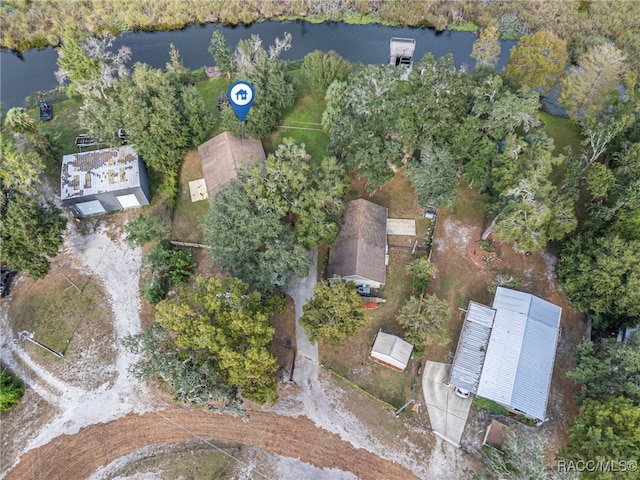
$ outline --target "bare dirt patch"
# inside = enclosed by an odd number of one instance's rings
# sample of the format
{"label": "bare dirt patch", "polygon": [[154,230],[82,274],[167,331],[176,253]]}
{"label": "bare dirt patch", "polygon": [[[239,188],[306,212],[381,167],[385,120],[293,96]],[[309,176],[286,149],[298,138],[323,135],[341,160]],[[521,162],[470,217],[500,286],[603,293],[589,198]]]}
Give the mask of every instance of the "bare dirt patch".
{"label": "bare dirt patch", "polygon": [[13,290],[8,312],[14,336],[23,331],[34,332],[34,339],[65,356],[61,359],[27,341],[23,341],[23,349],[36,363],[72,385],[96,388],[104,383],[113,381],[115,374],[112,367],[115,357],[113,319],[105,292],[98,278],[70,267],[64,256],[53,262],[51,272],[43,279],[34,281],[24,275]]}
{"label": "bare dirt patch", "polygon": [[78,434],[70,436],[64,435],[49,443],[24,454],[19,464],[7,475],[6,479],[21,479],[29,477],[36,470],[42,473],[43,478],[53,479],[88,478],[98,465],[106,465],[116,459],[134,452],[150,444],[178,444],[183,442],[214,437],[216,440],[260,448],[281,455],[297,457],[304,462],[321,467],[329,467],[352,472],[362,480],[380,478],[404,480],[416,478],[409,470],[395,462],[383,459],[366,450],[356,448],[336,435],[317,427],[305,417],[294,418],[265,413],[252,412],[249,421],[224,415],[212,415],[201,410],[172,407],[161,412],[127,416],[115,421],[83,428]]}
{"label": "bare dirt patch", "polygon": [[0,413],[0,475],[16,462],[20,454],[35,437],[37,433],[55,417],[60,412],[57,408],[47,401],[26,385],[23,385],[24,393],[21,401],[12,410]]}
{"label": "bare dirt patch", "polygon": [[275,329],[273,343],[271,347],[271,353],[278,361],[284,379],[288,379],[291,373],[291,371],[296,349],[296,338],[295,305],[293,299],[289,296],[285,294],[285,307],[283,313],[273,315],[271,322],[271,326]]}

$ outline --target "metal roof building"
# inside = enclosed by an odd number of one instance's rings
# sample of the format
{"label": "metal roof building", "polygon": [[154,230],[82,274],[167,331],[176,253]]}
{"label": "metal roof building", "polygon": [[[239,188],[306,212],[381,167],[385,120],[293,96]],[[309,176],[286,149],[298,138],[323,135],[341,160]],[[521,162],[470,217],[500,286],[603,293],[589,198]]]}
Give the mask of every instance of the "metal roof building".
{"label": "metal roof building", "polygon": [[469,305],[458,343],[451,371],[450,384],[474,393],[477,391],[483,366],[496,311],[484,305],[471,301]]}
{"label": "metal roof building", "polygon": [[[555,305],[530,294],[498,286],[492,308],[471,303],[463,327],[451,374],[450,383],[505,406],[510,410],[542,421],[545,416],[554,363],[562,309]],[[488,326],[491,310],[496,313]]]}
{"label": "metal roof building", "polygon": [[78,218],[124,209],[138,207],[149,204],[149,182],[144,164],[132,146],[127,145],[116,148],[110,148],[65,155],[62,162],[61,175],[61,199],[73,212]]}

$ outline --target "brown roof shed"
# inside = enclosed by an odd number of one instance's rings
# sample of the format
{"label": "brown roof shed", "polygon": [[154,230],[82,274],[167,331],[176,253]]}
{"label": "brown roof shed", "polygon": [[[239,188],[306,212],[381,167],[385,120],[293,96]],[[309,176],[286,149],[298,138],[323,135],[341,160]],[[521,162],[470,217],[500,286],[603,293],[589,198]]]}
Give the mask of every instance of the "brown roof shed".
{"label": "brown roof shed", "polygon": [[387,208],[361,198],[347,202],[343,215],[341,228],[335,243],[330,250],[328,268],[328,277],[357,277],[384,285],[386,276],[386,236]]}
{"label": "brown roof shed", "polygon": [[260,162],[264,162],[266,157],[261,141],[245,136],[242,142],[239,138],[234,137],[230,132],[223,132],[199,146],[198,150],[200,158],[208,195],[210,199],[225,185],[237,178],[238,169]]}

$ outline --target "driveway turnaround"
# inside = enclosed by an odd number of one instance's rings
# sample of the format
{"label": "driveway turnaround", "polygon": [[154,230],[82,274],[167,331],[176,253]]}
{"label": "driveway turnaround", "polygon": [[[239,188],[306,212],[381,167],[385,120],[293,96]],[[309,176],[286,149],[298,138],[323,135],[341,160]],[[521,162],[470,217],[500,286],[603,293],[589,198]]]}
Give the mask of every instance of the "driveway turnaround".
{"label": "driveway turnaround", "polygon": [[460,443],[472,402],[471,397],[464,399],[454,394],[454,387],[447,385],[451,368],[450,364],[427,361],[424,369],[422,387],[432,429],[439,436],[459,448]]}

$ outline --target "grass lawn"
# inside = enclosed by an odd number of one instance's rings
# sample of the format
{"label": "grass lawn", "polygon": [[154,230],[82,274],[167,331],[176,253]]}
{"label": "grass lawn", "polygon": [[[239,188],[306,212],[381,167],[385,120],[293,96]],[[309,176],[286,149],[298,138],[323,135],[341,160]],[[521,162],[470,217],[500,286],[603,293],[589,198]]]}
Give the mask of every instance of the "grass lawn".
{"label": "grass lawn", "polygon": [[207,110],[213,114],[215,122],[213,129],[208,138],[210,138],[222,132],[220,121],[221,116],[220,112],[217,108],[217,100],[220,93],[227,91],[231,83],[230,79],[224,78],[214,78],[200,81],[196,83],[195,87],[202,97],[205,103]]}
{"label": "grass lawn", "polygon": [[197,150],[192,150],[186,155],[181,167],[179,181],[179,192],[173,213],[173,218],[170,238],[173,240],[195,243],[202,243],[202,231],[199,224],[200,218],[206,214],[210,208],[210,204],[208,200],[203,200],[195,202],[191,201],[189,186],[189,182],[203,177],[199,155]]}
{"label": "grass lawn", "polygon": [[[22,279],[21,284],[14,289],[10,313],[16,331],[24,331],[35,332],[35,339],[55,351],[61,353],[67,357],[69,353],[79,354],[77,344],[83,344],[104,330],[111,330],[111,313],[104,303],[102,289],[91,279],[77,273],[56,268],[43,279],[35,282],[29,279]],[[33,345],[32,354],[46,363],[57,361],[53,355]],[[71,282],[78,286],[79,290],[75,288]]]}
{"label": "grass lawn", "polygon": [[[78,149],[75,145],[75,139],[78,134],[82,133],[86,133],[87,129],[82,129],[78,121],[78,116],[79,110],[82,104],[81,100],[66,100],[61,102],[56,102],[53,106],[53,118],[49,121],[45,122],[39,121],[39,109],[35,109],[29,110],[29,115],[35,119],[38,130],[40,134],[49,134],[59,142],[62,155],[77,153]],[[45,177],[54,185],[59,185],[60,181],[60,171],[62,159],[61,157],[53,161],[47,161],[45,165]]]}
{"label": "grass lawn", "polygon": [[582,136],[579,128],[571,119],[553,116],[546,113],[540,112],[540,117],[544,122],[544,131],[554,140],[555,146],[555,154],[561,153],[566,147],[570,147],[574,155],[579,155],[582,149],[581,144]]}
{"label": "grass lawn", "polygon": [[294,105],[285,111],[279,128],[269,137],[263,141],[267,154],[272,153],[284,138],[291,137],[298,144],[304,143],[306,151],[311,157],[313,162],[319,162],[328,155],[327,151],[329,142],[329,138],[322,130],[320,123],[327,104],[322,95],[315,94],[301,89]]}

